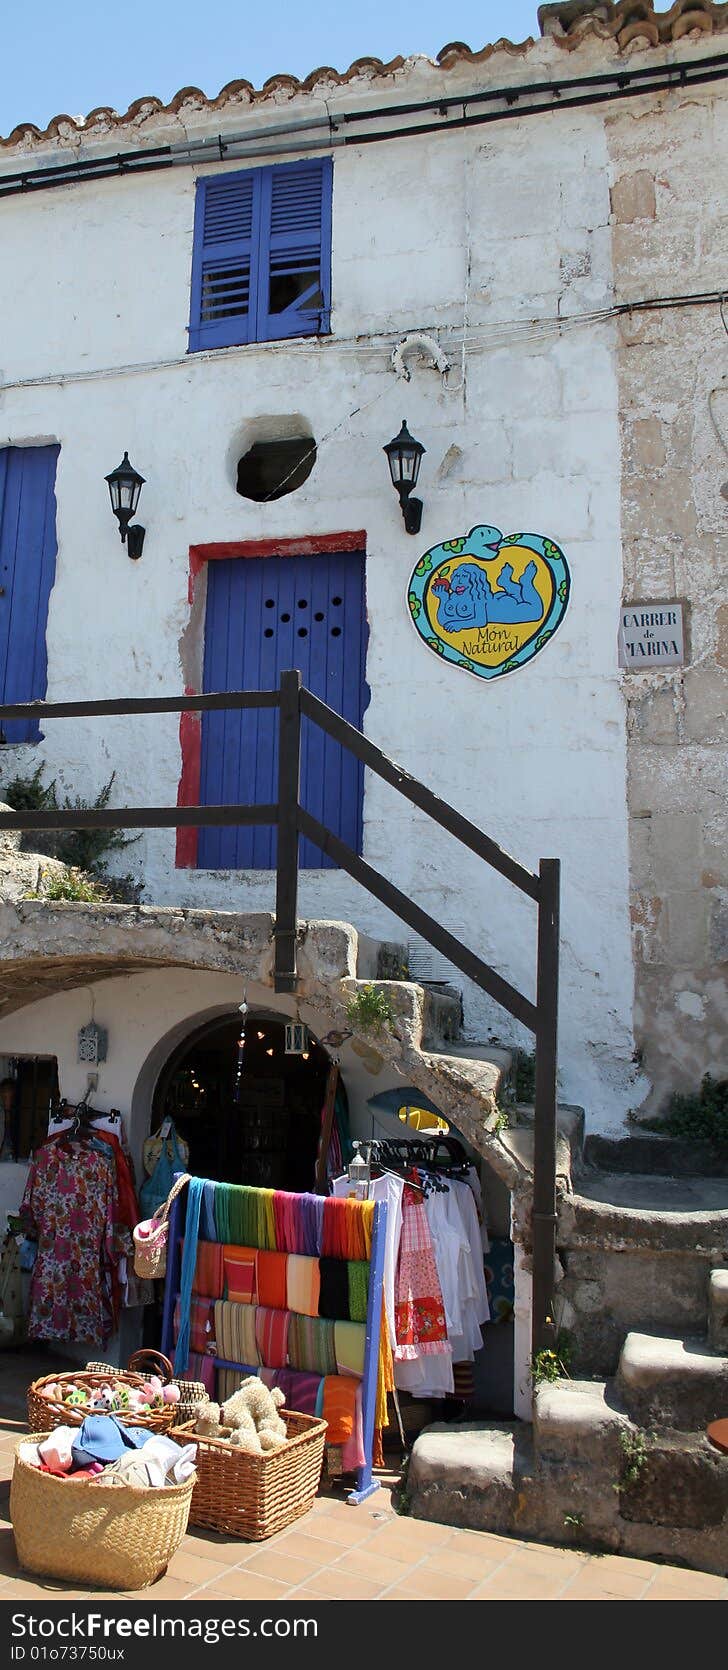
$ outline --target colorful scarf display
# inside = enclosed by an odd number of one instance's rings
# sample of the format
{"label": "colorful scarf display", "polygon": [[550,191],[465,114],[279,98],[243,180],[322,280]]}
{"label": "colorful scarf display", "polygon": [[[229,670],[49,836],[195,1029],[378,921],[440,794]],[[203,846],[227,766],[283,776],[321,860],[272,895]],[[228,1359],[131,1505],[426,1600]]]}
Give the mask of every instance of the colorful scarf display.
{"label": "colorful scarf display", "polygon": [[334,1374],[326,1377],[324,1381],[323,1400],[323,1418],[328,1422],[327,1442],[337,1446],[344,1446],[352,1437],[355,1429],[357,1384],[353,1379]]}
{"label": "colorful scarf display", "polygon": [[335,1345],[335,1323],[331,1320],[301,1316],[291,1313],[288,1337],[289,1364],[291,1368],[320,1375],[335,1374],[337,1369]]}
{"label": "colorful scarf display", "polygon": [[334,1346],[337,1372],[341,1375],[359,1378],[363,1377],[366,1336],[365,1324],[348,1321],[335,1321],[334,1326]]}
{"label": "colorful scarf display", "polygon": [[363,1260],[369,1256],[366,1247],[367,1230],[365,1221],[367,1217],[373,1222],[374,1203],[351,1200],[331,1196],[324,1201],[321,1255],[343,1260]]}
{"label": "colorful scarf display", "polygon": [[214,1325],[217,1356],[245,1366],[256,1366],[261,1360],[257,1343],[256,1326],[256,1309],[251,1306],[228,1301],[218,1301],[214,1308]]}
{"label": "colorful scarf display", "polygon": [[319,1315],[320,1285],[320,1261],[316,1258],[289,1253],[287,1260],[286,1302],[289,1310],[304,1315],[315,1316]]}
{"label": "colorful scarf display", "polygon": [[189,1352],[188,1364],[184,1379],[188,1381],[197,1381],[203,1384],[210,1397],[214,1397],[215,1381],[215,1371],[214,1362],[212,1356]]}
{"label": "colorful scarf display", "polygon": [[288,1366],[288,1336],[291,1317],[290,1313],[265,1307],[257,1307],[255,1314],[255,1327],[259,1358],[260,1362],[271,1368],[283,1368]]}
{"label": "colorful scarf display", "polygon": [[[212,1336],[214,1304],[205,1298],[193,1298],[190,1303],[189,1334],[191,1350],[202,1355],[206,1352],[209,1340]],[[177,1341],[180,1331],[180,1299],[176,1303],[174,1315],[174,1334]]]}
{"label": "colorful scarf display", "polygon": [[347,1262],[348,1296],[348,1312],[352,1321],[361,1322],[366,1322],[367,1314],[369,1279],[369,1261],[358,1260]]}
{"label": "colorful scarf display", "polygon": [[319,1389],[323,1382],[320,1376],[295,1371],[290,1369],[271,1370],[261,1369],[260,1376],[271,1389],[275,1385],[284,1393],[287,1409],[314,1416]]}
{"label": "colorful scarf display", "polygon": [[[192,1293],[215,1300],[222,1296],[224,1280],[223,1261],[223,1248],[220,1243],[199,1240],[192,1286]],[[184,1256],[184,1241],[181,1242],[182,1254]],[[204,1195],[201,1210],[201,1219],[204,1208]]]}
{"label": "colorful scarf display", "polygon": [[[199,1380],[223,1402],[236,1391],[247,1370],[283,1390],[288,1408],[321,1415],[329,1424],[326,1441],[346,1472],[364,1465],[362,1400],[374,1203],[191,1179],[188,1192],[186,1234],[182,1247],[181,1293],[175,1310],[176,1370]],[[427,1245],[421,1245],[424,1229],[416,1213],[403,1228],[404,1263],[396,1296],[398,1349],[440,1349],[438,1302],[426,1257],[432,1256],[426,1221]],[[381,1465],[381,1430],[387,1421],[387,1392],[393,1388],[392,1356],[385,1314],[382,1308],[374,1421],[374,1462]],[[215,1371],[214,1358],[205,1352],[214,1332],[215,1356],[242,1367]]]}
{"label": "colorful scarf display", "polygon": [[338,1257],[323,1257],[319,1261],[320,1281],[319,1314],[323,1317],[334,1319],[349,1319],[349,1290],[347,1264]]}
{"label": "colorful scarf display", "polygon": [[317,1254],[320,1250],[320,1227],[324,1202],[317,1196],[292,1194],[244,1185],[219,1183],[214,1185],[214,1215],[216,1238],[224,1242],[254,1247],[260,1250]]}
{"label": "colorful scarf display", "polygon": [[258,1251],[257,1260],[257,1273],[258,1303],[262,1306],[284,1310],[288,1308],[287,1303],[287,1269],[288,1255],[283,1252]]}
{"label": "colorful scarf display", "polygon": [[259,1254],[255,1247],[247,1246],[235,1246],[227,1243],[223,1248],[224,1290],[227,1298],[245,1304],[256,1304],[258,1297],[257,1266]]}

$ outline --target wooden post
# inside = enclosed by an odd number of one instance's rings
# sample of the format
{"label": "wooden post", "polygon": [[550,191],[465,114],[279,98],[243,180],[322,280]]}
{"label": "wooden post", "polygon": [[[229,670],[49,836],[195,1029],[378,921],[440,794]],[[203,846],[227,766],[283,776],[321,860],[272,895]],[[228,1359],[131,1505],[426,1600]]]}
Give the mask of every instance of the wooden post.
{"label": "wooden post", "polygon": [[328,1072],[317,1158],[315,1176],[315,1193],[326,1194],[326,1181],[327,1163],[335,1112],[335,1103],[340,1069],[336,1063],[332,1063]]}
{"label": "wooden post", "polygon": [[300,702],[301,676],[298,670],[282,672],[280,680],[276,911],[274,988],[277,993],[294,992],[297,988],[297,957],[298,827],[298,808],[300,784]]}
{"label": "wooden post", "polygon": [[534,1128],[532,1346],[534,1353],[553,1345],[555,1330],[553,1315],[556,1242],[557,1043],[558,1001],[560,861],[546,858],[539,865],[540,891],[538,918],[536,1055]]}

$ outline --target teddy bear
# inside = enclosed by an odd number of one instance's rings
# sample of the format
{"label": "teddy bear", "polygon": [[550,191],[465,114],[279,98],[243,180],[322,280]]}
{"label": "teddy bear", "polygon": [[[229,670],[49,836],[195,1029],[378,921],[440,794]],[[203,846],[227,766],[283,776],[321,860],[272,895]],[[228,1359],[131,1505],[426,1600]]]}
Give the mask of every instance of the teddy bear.
{"label": "teddy bear", "polygon": [[247,1453],[258,1455],[281,1448],[286,1441],[287,1429],[278,1412],[285,1402],[284,1394],[277,1388],[269,1390],[258,1377],[252,1376],[242,1382],[238,1390],[222,1407],[211,1402],[203,1406],[198,1412],[195,1430],[202,1436],[223,1438],[233,1446]]}
{"label": "teddy bear", "polygon": [[285,1396],[279,1388],[270,1389],[256,1376],[251,1376],[242,1381],[238,1391],[221,1407],[221,1421],[234,1429],[249,1433],[252,1428],[257,1434],[262,1451],[277,1448],[287,1439],[287,1429],[278,1412],[285,1403]]}

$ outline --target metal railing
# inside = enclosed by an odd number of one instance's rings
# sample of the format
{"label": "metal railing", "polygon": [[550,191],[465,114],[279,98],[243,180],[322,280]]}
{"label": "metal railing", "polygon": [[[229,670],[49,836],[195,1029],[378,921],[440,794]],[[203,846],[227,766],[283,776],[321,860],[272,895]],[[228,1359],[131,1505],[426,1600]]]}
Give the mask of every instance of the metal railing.
{"label": "metal railing", "polygon": [[[0,706],[0,721],[112,717],[267,708],[279,710],[278,797],[276,803],[248,805],[47,809],[0,812],[0,830],[108,829],[273,825],[277,828],[274,986],[278,993],[296,992],[297,984],[299,837],[307,837],[391,912],[442,954],[451,964],[523,1024],[535,1037],[535,1088],[533,1214],[533,1351],[552,1344],[556,1221],[556,1105],[560,867],[558,859],[541,859],[537,875],[520,864],[472,823],[390,759],[365,736],[301,684],[299,671],[283,672],[278,690],[234,692],[166,698],[128,698],[90,702],[32,703]],[[466,946],[300,804],[301,721],[305,716],[411,803],[536,904],[538,916],[535,1004]]]}

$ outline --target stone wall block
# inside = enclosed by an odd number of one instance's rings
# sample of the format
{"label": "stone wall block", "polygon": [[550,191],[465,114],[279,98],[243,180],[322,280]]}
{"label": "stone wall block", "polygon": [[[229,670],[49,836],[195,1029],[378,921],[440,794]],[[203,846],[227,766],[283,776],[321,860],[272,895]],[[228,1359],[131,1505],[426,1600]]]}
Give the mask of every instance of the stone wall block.
{"label": "stone wall block", "polygon": [[709,901],[706,890],[687,889],[668,894],[666,901],[668,960],[674,968],[689,968],[703,965],[708,959],[708,935]]}
{"label": "stone wall block", "polygon": [[[678,717],[672,692],[664,689],[656,689],[645,692],[637,698],[632,694],[629,709],[629,728],[631,734],[638,734],[641,740],[658,744],[678,743]],[[630,688],[626,681],[628,693]]]}
{"label": "stone wall block", "polygon": [[716,618],[717,630],[716,660],[721,667],[728,669],[728,604],[722,604],[718,609]]}
{"label": "stone wall block", "polygon": [[728,740],[728,672],[719,667],[700,666],[686,668],[684,679],[686,707],[684,719],[685,735],[691,739],[706,744],[725,745]]}
{"label": "stone wall block", "polygon": [[655,219],[656,211],[655,178],[648,170],[640,170],[630,175],[624,175],[616,180],[610,191],[610,198],[612,213],[618,223],[626,224],[639,220]]}
{"label": "stone wall block", "polygon": [[686,887],[696,887],[702,870],[703,852],[703,838],[702,821],[698,814],[682,813],[663,813],[654,814],[650,820],[653,875],[658,877],[665,891]]}
{"label": "stone wall block", "polygon": [[728,962],[728,889],[721,889],[714,892],[710,904],[710,935],[709,942],[711,959],[718,963],[723,962]]}

